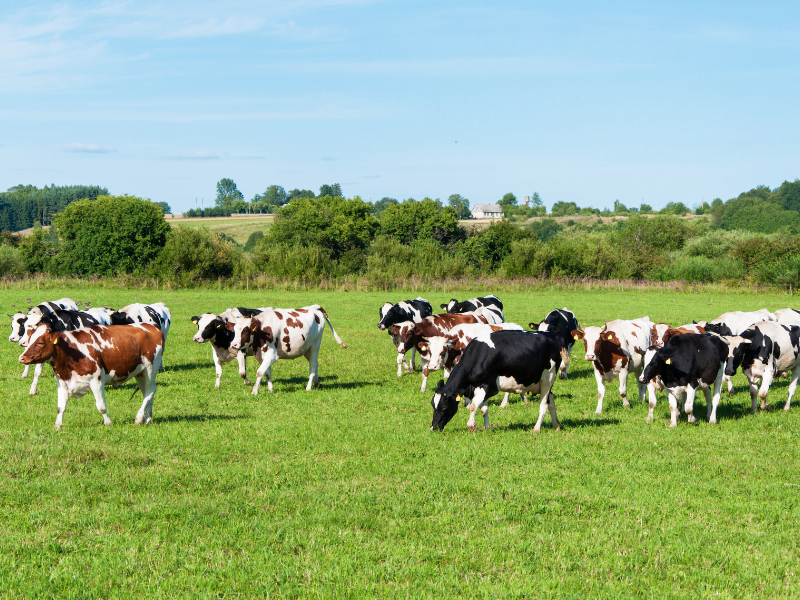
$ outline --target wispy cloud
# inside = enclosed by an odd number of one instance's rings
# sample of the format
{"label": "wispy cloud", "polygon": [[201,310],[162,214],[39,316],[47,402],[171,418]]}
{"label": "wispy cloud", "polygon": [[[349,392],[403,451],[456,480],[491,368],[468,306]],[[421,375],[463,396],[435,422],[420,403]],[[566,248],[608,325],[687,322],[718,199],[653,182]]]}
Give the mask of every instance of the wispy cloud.
{"label": "wispy cloud", "polygon": [[91,143],[71,143],[63,145],[62,150],[67,152],[90,153],[96,154],[111,153],[116,152],[115,148],[106,147]]}
{"label": "wispy cloud", "polygon": [[202,151],[197,151],[193,152],[166,156],[164,158],[176,160],[217,160],[221,158],[218,154]]}

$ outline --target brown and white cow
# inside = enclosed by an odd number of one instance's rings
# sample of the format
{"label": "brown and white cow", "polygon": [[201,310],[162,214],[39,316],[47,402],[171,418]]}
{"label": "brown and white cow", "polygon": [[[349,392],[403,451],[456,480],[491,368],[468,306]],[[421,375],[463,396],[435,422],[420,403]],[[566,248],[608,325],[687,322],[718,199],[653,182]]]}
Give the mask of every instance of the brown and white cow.
{"label": "brown and white cow", "polygon": [[91,391],[95,398],[96,406],[107,426],[112,424],[107,412],[104,387],[108,384],[120,384],[134,377],[143,395],[143,402],[136,416],[135,424],[149,424],[152,419],[153,400],[156,389],[156,374],[161,364],[164,345],[163,334],[158,327],[148,324],[118,326],[95,326],[74,331],[48,332],[46,326],[42,325],[31,335],[28,346],[18,360],[23,364],[51,362],[58,385],[58,412],[54,428],[60,430],[69,397],[79,398]]}
{"label": "brown and white cow", "polygon": [[703,334],[707,332],[699,324],[692,324],[682,325],[678,327],[672,327],[668,324],[664,323],[655,323],[651,329],[651,344],[657,348],[661,348],[673,337],[688,333]]}
{"label": "brown and white cow", "polygon": [[318,358],[325,322],[327,322],[337,343],[343,348],[347,348],[336,332],[325,310],[317,304],[299,309],[269,309],[252,318],[236,318],[233,323],[234,335],[229,347],[234,350],[246,350],[250,345],[254,349],[256,360],[260,363],[251,395],[258,395],[262,378],[266,375],[269,393],[273,391],[271,368],[272,364],[281,359],[295,359],[303,356],[309,361],[309,378],[306,390],[310,391],[319,382],[318,371]]}
{"label": "brown and white cow", "polygon": [[646,387],[650,392],[650,402],[655,403],[655,391],[651,384],[645,384],[638,381],[642,368],[642,354],[651,344],[650,337],[653,324],[647,316],[636,320],[613,320],[600,327],[593,326],[585,327],[583,331],[577,330],[572,332],[573,337],[584,340],[586,347],[585,359],[593,363],[598,390],[598,402],[595,414],[602,414],[603,400],[605,393],[605,381],[610,381],[618,376],[620,383],[619,392],[625,407],[630,408],[627,396],[627,376],[632,371],[637,378],[639,400],[643,401]]}
{"label": "brown and white cow", "polygon": [[[404,355],[410,349],[414,347],[419,348],[419,344],[427,337],[446,335],[450,330],[458,325],[470,323],[478,323],[489,324],[488,318],[469,313],[459,314],[444,313],[430,316],[417,323],[410,321],[393,325],[389,331],[399,355]],[[423,352],[421,356],[422,360],[423,376],[420,391],[425,392],[427,383],[427,354]]]}

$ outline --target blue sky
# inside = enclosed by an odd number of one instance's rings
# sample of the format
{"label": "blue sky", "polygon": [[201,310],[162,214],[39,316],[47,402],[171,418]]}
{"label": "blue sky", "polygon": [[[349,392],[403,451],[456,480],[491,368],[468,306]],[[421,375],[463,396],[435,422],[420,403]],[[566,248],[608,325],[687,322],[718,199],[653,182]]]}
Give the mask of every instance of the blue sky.
{"label": "blue sky", "polygon": [[761,183],[773,187],[800,175],[800,4],[787,2],[605,2],[417,2],[308,0],[273,2],[59,2],[23,7],[5,2],[0,9],[0,189],[17,184],[98,184],[116,194],[127,193],[167,202],[178,212],[195,206],[195,197],[212,206],[216,181],[230,176],[248,199],[272,184],[316,190],[324,183],[340,183],[347,196],[444,199],[458,192],[475,203],[496,201],[509,190],[520,197],[539,191],[546,204],[572,200],[582,206],[612,207],[615,199],[637,207],[643,200],[657,208],[677,199],[691,206],[718,196],[726,199]]}

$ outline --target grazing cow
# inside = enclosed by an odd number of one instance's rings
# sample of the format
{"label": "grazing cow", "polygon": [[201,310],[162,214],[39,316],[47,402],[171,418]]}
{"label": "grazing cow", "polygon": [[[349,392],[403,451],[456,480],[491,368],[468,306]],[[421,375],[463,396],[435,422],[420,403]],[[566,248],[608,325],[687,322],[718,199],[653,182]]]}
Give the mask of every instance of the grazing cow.
{"label": "grazing cow", "polygon": [[[409,321],[415,323],[419,323],[425,318],[432,315],[432,308],[429,302],[421,297],[417,297],[416,299],[403,301],[393,304],[389,302],[385,303],[380,309],[380,320],[378,325],[379,329],[384,330],[389,329],[395,324]],[[397,365],[398,367],[397,376],[400,377],[404,369],[408,373],[415,371],[415,357],[416,347],[411,347],[411,358],[410,362],[406,362],[404,354],[397,353]]]}
{"label": "grazing cow", "polygon": [[107,426],[113,424],[107,413],[104,386],[108,384],[121,384],[134,376],[143,395],[143,402],[136,416],[135,424],[151,423],[153,401],[156,385],[155,377],[161,362],[164,347],[162,331],[149,323],[129,326],[98,326],[72,331],[48,332],[45,325],[38,327],[31,337],[28,346],[18,360],[24,364],[51,362],[58,384],[58,412],[54,428],[60,430],[69,397],[79,398],[90,391],[94,394],[96,406]]}
{"label": "grazing cow", "polygon": [[[538,331],[549,331],[556,332],[562,339],[567,350],[567,356],[571,359],[571,354],[575,341],[572,332],[579,329],[579,325],[573,313],[565,307],[563,309],[551,311],[545,318],[537,324],[533,323],[528,324],[531,330]],[[567,369],[569,364],[569,360],[561,363],[560,370],[560,377],[567,380]]]}
{"label": "grazing cow", "polygon": [[[729,347],[725,340],[715,335],[689,333],[672,337],[662,348],[650,347],[643,352],[644,368],[638,380],[642,384],[647,384],[658,376],[668,390],[671,418],[670,427],[676,427],[680,409],[681,397],[685,394],[684,409],[688,416],[688,423],[694,423],[696,419],[693,414],[693,404],[698,389],[702,389],[707,401],[707,417],[710,424],[716,424],[716,413],[720,398],[720,393],[725,365],[729,355]],[[651,396],[647,421],[652,422],[655,405],[655,397]],[[713,384],[713,395],[710,388]]]}
{"label": "grazing cow", "polygon": [[761,410],[767,410],[766,398],[773,380],[790,373],[790,381],[787,400],[783,411],[789,411],[792,398],[796,390],[800,373],[800,326],[764,321],[756,323],[739,336],[729,338],[732,348],[731,359],[726,366],[726,374],[733,375],[740,365],[749,382],[752,406],[751,411],[756,412],[757,398],[761,399]]}
{"label": "grazing cow", "polygon": [[788,308],[783,309],[779,309],[774,312],[776,318],[779,323],[790,325],[800,325],[800,311],[794,309]]}
{"label": "grazing cow", "polygon": [[113,325],[118,325],[142,323],[147,323],[155,325],[161,329],[164,337],[164,343],[166,343],[171,322],[171,313],[164,303],[160,302],[149,305],[138,303],[131,304],[111,314],[111,320]]}
{"label": "grazing cow", "polygon": [[566,351],[557,335],[550,333],[535,334],[522,331],[498,331],[485,336],[479,336],[470,342],[446,383],[440,381],[432,400],[433,414],[431,430],[442,430],[457,412],[459,400],[463,395],[465,404],[470,410],[470,417],[467,424],[468,429],[476,431],[475,418],[477,409],[483,414],[485,428],[490,427],[487,399],[500,391],[541,394],[539,416],[533,432],[540,431],[545,412],[549,409],[554,429],[560,428],[556,413],[555,399],[551,391],[560,361],[565,357]]}
{"label": "grazing cow", "polygon": [[[586,347],[585,359],[593,363],[598,392],[598,402],[595,414],[602,414],[603,401],[605,393],[605,381],[610,381],[617,377],[620,381],[619,393],[626,408],[630,408],[627,396],[627,378],[630,371],[638,378],[642,368],[641,356],[639,352],[651,346],[650,338],[652,323],[648,317],[634,320],[616,320],[608,322],[602,327],[586,327],[583,331],[577,330],[571,332],[575,338],[583,339]],[[639,400],[643,401],[646,386],[637,380]],[[650,387],[651,401],[654,401],[655,389]]]}
{"label": "grazing cow", "polygon": [[[45,326],[48,332],[72,331],[100,324],[91,314],[82,311],[64,310],[56,310],[42,315],[37,325],[26,330],[25,334],[19,342],[19,346],[26,347],[29,345],[30,337],[40,326]],[[29,393],[31,395],[36,395],[38,388],[38,382],[41,375],[44,363],[37,363],[34,370],[34,374]]]}
{"label": "grazing cow", "polygon": [[212,356],[214,361],[216,373],[215,387],[219,389],[222,372],[222,366],[236,358],[239,366],[239,374],[246,385],[252,385],[246,376],[246,357],[254,354],[252,347],[242,350],[231,349],[230,344],[233,340],[233,322],[238,318],[251,318],[266,310],[272,310],[265,308],[259,309],[231,308],[219,315],[208,313],[191,317],[191,321],[198,327],[197,333],[192,339],[197,343],[211,342]]}
{"label": "grazing cow", "polygon": [[655,323],[651,329],[651,344],[658,348],[663,347],[673,336],[691,333],[702,334],[707,332],[699,325],[695,324],[684,325],[674,328],[665,323]]}
{"label": "grazing cow", "polygon": [[[430,337],[438,335],[444,335],[451,329],[457,325],[468,323],[488,323],[488,318],[469,314],[452,314],[447,313],[428,316],[419,323],[414,323],[410,321],[393,325],[389,331],[398,354],[404,355],[409,350],[414,347],[418,347],[425,336]],[[427,355],[422,355],[423,376],[420,391],[425,392],[427,383]]]}
{"label": "grazing cow", "polygon": [[466,313],[473,312],[480,307],[494,307],[502,313],[503,305],[501,301],[494,295],[490,295],[483,297],[473,298],[459,303],[456,299],[452,299],[446,304],[440,304],[441,308],[446,310],[447,313]]}
{"label": "grazing cow", "polygon": [[[488,335],[495,331],[508,330],[514,330],[523,331],[522,327],[514,323],[489,324],[477,323],[469,323],[456,326],[445,333],[434,330],[435,335],[428,337],[423,336],[423,340],[416,345],[420,350],[421,356],[425,357],[427,364],[423,371],[423,375],[427,379],[430,371],[436,371],[443,367],[445,379],[449,378],[449,374],[461,358],[463,351],[471,340],[482,335]],[[507,406],[510,393],[506,392],[500,407]]]}
{"label": "grazing cow", "polygon": [[306,390],[310,391],[313,386],[318,384],[318,356],[325,324],[327,322],[337,343],[343,348],[347,348],[336,332],[325,310],[317,304],[299,309],[271,309],[251,318],[238,318],[233,323],[234,337],[230,344],[230,349],[246,351],[248,347],[252,347],[260,364],[251,395],[258,395],[262,378],[266,374],[269,393],[273,391],[271,367],[278,359],[294,359],[304,355],[309,363],[309,378]]}

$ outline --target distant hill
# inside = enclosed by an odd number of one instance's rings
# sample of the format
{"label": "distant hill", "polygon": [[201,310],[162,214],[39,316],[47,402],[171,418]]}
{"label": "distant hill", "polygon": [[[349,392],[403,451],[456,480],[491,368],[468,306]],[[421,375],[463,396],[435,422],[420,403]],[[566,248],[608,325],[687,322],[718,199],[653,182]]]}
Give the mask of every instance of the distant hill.
{"label": "distant hill", "polygon": [[47,225],[51,224],[53,214],[63,211],[65,207],[74,201],[85,198],[93,199],[100,195],[107,195],[108,191],[105,187],[76,185],[72,186],[58,186],[54,185],[40,189],[32,185],[17,185],[0,194],[0,230],[17,231],[23,230],[31,227],[37,222]]}

